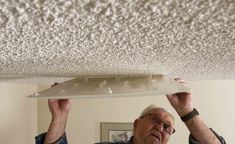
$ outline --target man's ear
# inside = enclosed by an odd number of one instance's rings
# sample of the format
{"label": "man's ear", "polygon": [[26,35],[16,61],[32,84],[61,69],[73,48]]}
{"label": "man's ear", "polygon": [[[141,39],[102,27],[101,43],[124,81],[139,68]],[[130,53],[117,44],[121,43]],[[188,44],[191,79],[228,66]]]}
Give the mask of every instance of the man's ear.
{"label": "man's ear", "polygon": [[133,132],[135,132],[138,124],[139,119],[137,119],[134,121],[133,128]]}

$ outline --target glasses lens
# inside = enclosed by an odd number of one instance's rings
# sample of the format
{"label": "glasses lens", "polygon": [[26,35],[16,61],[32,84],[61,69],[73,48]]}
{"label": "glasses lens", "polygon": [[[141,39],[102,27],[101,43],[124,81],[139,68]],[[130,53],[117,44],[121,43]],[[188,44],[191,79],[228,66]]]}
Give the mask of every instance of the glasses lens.
{"label": "glasses lens", "polygon": [[165,123],[163,123],[163,127],[164,131],[170,134],[171,132],[171,128],[169,124]]}
{"label": "glasses lens", "polygon": [[154,114],[148,114],[147,116],[155,123],[159,125],[163,124],[163,128],[164,132],[170,134],[170,135],[174,133],[175,131],[175,130],[170,124],[166,123],[165,123],[158,118],[159,117],[152,115]]}

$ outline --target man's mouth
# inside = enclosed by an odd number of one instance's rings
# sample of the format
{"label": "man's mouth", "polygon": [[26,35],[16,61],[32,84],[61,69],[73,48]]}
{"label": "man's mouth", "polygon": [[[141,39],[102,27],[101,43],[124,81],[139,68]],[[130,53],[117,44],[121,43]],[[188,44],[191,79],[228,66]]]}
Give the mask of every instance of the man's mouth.
{"label": "man's mouth", "polygon": [[159,135],[152,133],[151,136],[152,136],[160,141],[161,141],[161,139]]}

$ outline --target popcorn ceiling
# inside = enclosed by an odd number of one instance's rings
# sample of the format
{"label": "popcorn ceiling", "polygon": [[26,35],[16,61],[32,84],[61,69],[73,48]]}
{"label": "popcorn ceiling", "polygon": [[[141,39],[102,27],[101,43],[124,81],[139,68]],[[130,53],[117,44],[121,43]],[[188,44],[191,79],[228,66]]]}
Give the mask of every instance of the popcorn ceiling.
{"label": "popcorn ceiling", "polygon": [[152,74],[164,74],[173,77],[179,76],[185,79],[195,80],[212,79],[235,79],[235,0],[195,0],[189,1],[171,0],[92,0],[18,0],[16,1],[0,1],[0,81],[12,80],[16,78],[20,80],[28,79],[37,81],[41,78],[47,78],[55,81],[59,77],[64,78],[80,76],[109,75]]}

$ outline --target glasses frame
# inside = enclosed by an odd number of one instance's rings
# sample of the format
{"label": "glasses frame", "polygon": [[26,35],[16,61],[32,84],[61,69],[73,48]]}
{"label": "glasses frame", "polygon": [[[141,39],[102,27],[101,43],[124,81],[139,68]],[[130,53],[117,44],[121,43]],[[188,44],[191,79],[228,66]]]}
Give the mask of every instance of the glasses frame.
{"label": "glasses frame", "polygon": [[[144,115],[141,117],[139,118],[145,118],[146,117],[151,118],[153,119],[148,119],[151,120],[158,124],[158,125],[163,124],[163,129],[164,133],[166,133],[170,135],[174,134],[176,130],[175,131],[174,127],[167,123],[163,121],[156,117],[157,119],[157,123],[156,120],[154,120],[151,116],[154,116],[154,114],[150,113],[145,115]],[[172,133],[170,130],[166,130],[168,129],[164,127],[166,126],[173,129]]]}

